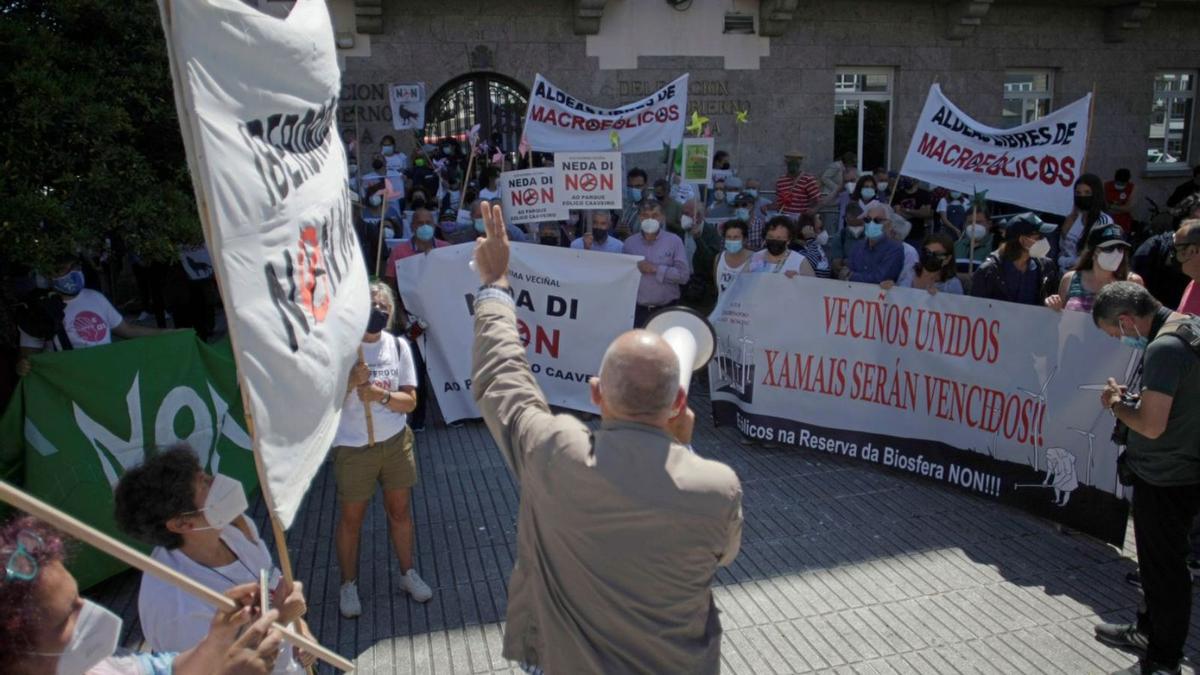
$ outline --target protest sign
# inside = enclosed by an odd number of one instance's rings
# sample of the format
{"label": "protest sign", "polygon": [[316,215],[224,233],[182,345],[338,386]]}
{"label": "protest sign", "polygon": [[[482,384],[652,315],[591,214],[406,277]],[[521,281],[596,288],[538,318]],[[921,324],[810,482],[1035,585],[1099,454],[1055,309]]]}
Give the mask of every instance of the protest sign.
{"label": "protest sign", "polygon": [[[106,533],[147,549],[143,544],[125,539],[116,528],[113,516],[113,486],[124,472],[144,461],[148,449],[168,448],[183,441],[197,453],[201,465],[206,471],[223,473],[239,480],[250,495],[258,484],[228,341],[216,347],[205,344],[188,330],[102,346],[31,356],[32,371],[24,378],[0,421],[0,472],[5,480],[22,485],[25,490]],[[82,588],[91,586],[125,569],[122,563],[83,546],[67,562]]]}
{"label": "protest sign", "polygon": [[1008,129],[997,129],[983,125],[967,116],[943,95],[937,83],[930,90],[903,164],[901,174],[966,194],[986,191],[989,199],[1017,204],[1031,209],[1066,215],[1072,208],[1074,183],[1082,173],[1088,140],[1092,93],[1032,123]]}
{"label": "protest sign", "polygon": [[424,83],[392,84],[389,89],[389,96],[392,114],[392,122],[395,130],[420,130],[424,128],[425,122],[425,88]]}
{"label": "protest sign", "polygon": [[682,151],[681,182],[708,185],[713,182],[713,172],[712,160],[714,149],[714,138],[685,138],[682,143]]}
{"label": "protest sign", "polygon": [[299,0],[284,22],[236,0],[159,1],[168,46],[181,129],[205,237],[222,292],[237,368],[268,505],[284,527],[290,525],[308,485],[323,461],[338,426],[349,372],[366,326],[369,304],[366,270],[352,224],[344,149],[334,127],[341,80],[328,10],[322,0]]}
{"label": "protest sign", "polygon": [[615,148],[611,134],[617,134],[620,152],[658,152],[664,147],[678,144],[683,135],[687,105],[687,89],[688,75],[683,75],[648,97],[614,108],[604,108],[583,102],[560,89],[538,74],[533,85],[524,123],[525,138],[532,150],[548,152],[571,151],[606,151]]}
{"label": "protest sign", "polygon": [[[583,411],[598,412],[590,400],[589,378],[597,374],[605,350],[617,336],[631,328],[639,278],[636,256],[518,243],[511,245],[509,281],[515,293],[519,333],[527,345],[530,366],[550,404]],[[462,244],[403,259],[396,263],[397,284],[406,308],[429,324],[422,349],[427,363],[429,385],[448,421],[481,416],[472,397],[473,298],[479,287],[478,276],[469,267],[474,245]]]}
{"label": "protest sign", "polygon": [[724,292],[712,318],[720,343],[710,371],[714,415],[719,423],[737,427],[743,435],[793,448],[823,452],[882,467],[1020,507],[1118,545],[1124,537],[1127,509],[1115,471],[1117,449],[1109,439],[1113,421],[1090,387],[1112,376],[1124,382],[1136,363],[1133,351],[1095,329],[1088,313],[1049,309],[896,287],[882,297],[877,286],[763,274],[743,274]]}
{"label": "protest sign", "polygon": [[562,152],[555,154],[555,165],[562,206],[567,209],[619,209],[623,207],[622,196],[621,156],[619,152],[592,152],[586,153]]}
{"label": "protest sign", "polygon": [[505,222],[512,224],[565,220],[568,216],[568,210],[557,197],[559,193],[556,169],[551,167],[504,172],[499,176],[498,185]]}

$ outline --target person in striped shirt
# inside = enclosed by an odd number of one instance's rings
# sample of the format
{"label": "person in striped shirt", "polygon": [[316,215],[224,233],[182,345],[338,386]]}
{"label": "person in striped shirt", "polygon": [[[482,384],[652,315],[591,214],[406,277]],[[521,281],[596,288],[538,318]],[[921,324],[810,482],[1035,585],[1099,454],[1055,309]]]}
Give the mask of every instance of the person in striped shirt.
{"label": "person in striped shirt", "polygon": [[820,197],[820,185],[813,175],[801,171],[803,153],[793,151],[785,155],[787,174],[777,179],[775,186],[776,190],[776,200],[772,208],[795,220],[801,215],[815,213]]}

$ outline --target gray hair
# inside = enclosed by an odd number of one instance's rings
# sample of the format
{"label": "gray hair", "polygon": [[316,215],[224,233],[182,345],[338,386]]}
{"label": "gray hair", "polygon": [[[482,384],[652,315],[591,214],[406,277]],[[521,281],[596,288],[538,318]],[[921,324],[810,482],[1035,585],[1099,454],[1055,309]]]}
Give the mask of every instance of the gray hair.
{"label": "gray hair", "polygon": [[1092,315],[1095,325],[1114,324],[1121,315],[1131,315],[1140,318],[1150,316],[1162,306],[1147,289],[1140,285],[1129,281],[1117,281],[1104,286],[1096,296],[1093,304]]}
{"label": "gray hair", "polygon": [[658,349],[642,350],[618,347],[618,342],[614,342],[605,353],[600,370],[600,386],[605,399],[616,409],[631,417],[654,418],[671,410],[679,391],[679,364],[676,358],[656,358],[654,353]]}
{"label": "gray hair", "polygon": [[377,281],[370,284],[370,294],[372,305],[377,295],[387,304],[389,317],[388,325],[385,329],[390,328],[395,320],[395,313],[396,301],[395,296],[390,286],[383,282]]}

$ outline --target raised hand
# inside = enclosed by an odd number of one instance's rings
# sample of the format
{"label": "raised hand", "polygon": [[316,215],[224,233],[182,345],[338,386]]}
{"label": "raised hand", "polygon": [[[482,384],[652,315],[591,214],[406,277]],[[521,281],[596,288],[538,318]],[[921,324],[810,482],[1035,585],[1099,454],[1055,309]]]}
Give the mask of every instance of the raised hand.
{"label": "raised hand", "polygon": [[507,284],[507,274],[510,250],[510,245],[500,205],[492,205],[485,200],[482,204],[482,212],[485,228],[485,236],[477,239],[474,254],[475,267],[483,284]]}

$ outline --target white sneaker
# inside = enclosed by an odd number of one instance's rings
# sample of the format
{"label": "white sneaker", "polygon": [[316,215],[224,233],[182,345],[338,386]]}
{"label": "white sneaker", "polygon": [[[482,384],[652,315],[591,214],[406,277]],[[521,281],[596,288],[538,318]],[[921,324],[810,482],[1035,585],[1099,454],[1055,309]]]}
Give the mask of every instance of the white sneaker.
{"label": "white sneaker", "polygon": [[401,577],[400,583],[402,590],[410,594],[414,600],[422,603],[429,601],[432,597],[433,593],[430,587],[420,578],[415,569],[411,569]]}
{"label": "white sneaker", "polygon": [[339,607],[342,615],[347,618],[354,618],[359,616],[362,612],[361,602],[358,594],[356,581],[350,581],[342,584],[340,591]]}

